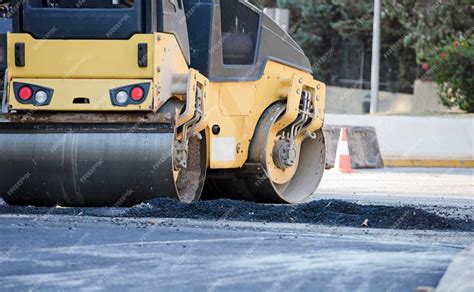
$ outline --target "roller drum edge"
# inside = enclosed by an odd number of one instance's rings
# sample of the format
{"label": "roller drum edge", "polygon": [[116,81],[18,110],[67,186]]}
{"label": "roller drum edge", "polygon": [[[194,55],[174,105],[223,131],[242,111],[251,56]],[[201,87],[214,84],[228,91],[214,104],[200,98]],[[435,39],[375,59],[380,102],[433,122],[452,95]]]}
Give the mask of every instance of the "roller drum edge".
{"label": "roller drum edge", "polygon": [[174,136],[174,131],[171,125],[163,124],[134,125],[118,124],[20,124],[0,123],[0,194],[7,203],[17,205],[51,206],[58,204],[62,206],[128,206],[159,197],[168,197],[177,198],[173,169],[172,156]]}

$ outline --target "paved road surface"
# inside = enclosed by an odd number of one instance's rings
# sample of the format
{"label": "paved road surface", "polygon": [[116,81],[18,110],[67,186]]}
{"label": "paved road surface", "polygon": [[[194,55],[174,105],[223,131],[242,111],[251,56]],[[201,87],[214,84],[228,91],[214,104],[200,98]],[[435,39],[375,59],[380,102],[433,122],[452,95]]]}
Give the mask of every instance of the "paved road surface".
{"label": "paved road surface", "polygon": [[331,195],[334,197],[345,195],[369,196],[404,197],[408,200],[415,198],[444,199],[465,199],[474,200],[474,169],[418,168],[384,168],[386,169],[364,170],[356,170],[351,174],[342,174],[334,170],[326,171],[317,193]]}
{"label": "paved road surface", "polygon": [[[26,213],[0,215],[0,290],[10,291],[37,290],[130,290],[135,288],[174,291],[194,290],[201,291],[285,291],[290,290],[313,291],[413,291],[419,286],[436,286],[454,256],[473,241],[473,233],[425,230],[411,231],[320,226],[316,225],[218,221],[208,222],[181,219],[98,217],[54,215],[54,211],[40,216]],[[416,205],[434,212],[441,210],[446,217],[472,216],[472,170],[388,170],[362,171],[349,176],[328,172],[316,197],[329,197],[359,202],[363,204]],[[104,209],[104,214],[112,212]]]}
{"label": "paved road surface", "polygon": [[158,289],[173,291],[197,290],[202,291],[283,291],[293,290],[304,291],[413,291],[420,285],[436,286],[451,260],[470,241],[469,234],[461,235],[449,232],[376,230],[369,230],[315,226],[271,224],[266,227],[259,224],[223,222],[219,223],[176,220],[145,220],[60,216],[22,216],[2,215],[0,219],[0,233],[2,237],[0,264],[0,286],[2,290],[48,290],[77,289],[87,290]]}

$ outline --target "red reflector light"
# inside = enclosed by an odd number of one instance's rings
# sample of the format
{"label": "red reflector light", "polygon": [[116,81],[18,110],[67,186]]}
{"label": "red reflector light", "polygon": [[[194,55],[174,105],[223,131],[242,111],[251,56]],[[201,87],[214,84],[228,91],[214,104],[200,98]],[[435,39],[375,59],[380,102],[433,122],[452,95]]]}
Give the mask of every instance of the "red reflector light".
{"label": "red reflector light", "polygon": [[25,101],[30,99],[32,97],[33,93],[31,88],[27,86],[23,86],[19,91],[18,94],[20,98],[21,99]]}
{"label": "red reflector light", "polygon": [[134,87],[131,91],[130,95],[131,97],[134,101],[138,101],[142,99],[144,96],[144,90],[140,87]]}

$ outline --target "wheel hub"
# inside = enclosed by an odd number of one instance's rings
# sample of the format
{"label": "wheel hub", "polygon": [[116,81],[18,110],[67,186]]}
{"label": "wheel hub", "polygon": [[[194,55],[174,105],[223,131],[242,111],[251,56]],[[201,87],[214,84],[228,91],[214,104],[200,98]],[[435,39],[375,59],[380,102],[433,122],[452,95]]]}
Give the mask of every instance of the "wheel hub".
{"label": "wheel hub", "polygon": [[298,157],[298,151],[294,141],[288,140],[278,140],[275,144],[273,151],[273,159],[276,166],[281,169],[286,169],[295,165]]}

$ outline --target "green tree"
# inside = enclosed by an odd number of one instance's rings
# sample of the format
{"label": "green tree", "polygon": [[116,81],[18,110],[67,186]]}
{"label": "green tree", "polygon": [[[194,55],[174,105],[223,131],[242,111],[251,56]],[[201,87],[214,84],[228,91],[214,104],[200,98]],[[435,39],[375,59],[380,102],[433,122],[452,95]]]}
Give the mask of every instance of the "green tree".
{"label": "green tree", "polygon": [[[411,91],[413,87],[413,82],[416,77],[416,71],[415,54],[413,49],[403,45],[403,41],[408,35],[407,31],[398,20],[396,16],[387,13],[383,13],[382,18],[382,33],[381,37],[382,63],[382,78],[390,83],[390,90],[395,91]],[[337,5],[337,8],[340,12],[339,19],[332,25],[339,33],[342,37],[353,41],[360,45],[367,55],[371,54],[373,22],[373,0],[333,0],[333,5]],[[382,4],[385,5],[384,0],[382,0]]]}
{"label": "green tree", "polygon": [[406,46],[414,48],[416,52],[418,61],[423,62],[427,60],[434,47],[451,44],[454,38],[461,35],[474,26],[474,7],[471,0],[426,0],[422,1],[416,0],[384,0],[384,14],[392,17],[396,17],[407,33],[404,41]]}
{"label": "green tree", "polygon": [[373,12],[373,2],[369,0],[364,1],[356,0],[333,0],[332,3],[336,8],[338,12],[338,20],[331,24],[333,28],[337,30],[341,36],[353,40],[365,48],[369,48],[371,44]]}
{"label": "green tree", "polygon": [[404,40],[404,45],[415,49],[418,62],[429,64],[431,68],[424,74],[423,78],[432,78],[438,84],[440,101],[447,107],[457,106],[461,109],[470,112],[474,112],[473,71],[474,58],[472,37],[474,22],[474,7],[471,0],[427,0],[422,2],[414,0],[385,0],[385,12],[392,17],[397,17],[408,33]]}
{"label": "green tree", "polygon": [[[253,2],[260,7],[273,7],[288,8],[291,13],[291,25],[290,33],[297,41],[306,53],[314,66],[314,73],[315,77],[332,85],[337,84],[339,79],[344,78],[347,73],[342,66],[347,53],[347,46],[348,42],[356,44],[365,54],[366,61],[365,70],[368,75],[372,36],[373,0],[262,0]],[[390,50],[395,43],[406,34],[405,30],[395,17],[383,14],[382,48],[383,52],[391,51],[384,60],[383,69],[384,79],[393,83],[392,87],[394,91],[411,91],[416,74],[416,65],[414,59],[414,54],[411,48],[406,48],[402,45],[397,46],[396,50]],[[349,58],[359,59],[360,56],[351,51]]]}
{"label": "green tree", "polygon": [[430,61],[429,63],[434,80],[438,85],[440,98],[443,104],[449,108],[457,106],[461,109],[470,113],[474,113],[474,37],[470,35],[465,39],[456,41],[452,44],[437,49],[428,57]]}
{"label": "green tree", "polygon": [[337,72],[333,61],[331,62],[336,52],[335,48],[340,47],[342,39],[337,30],[331,25],[339,19],[339,12],[330,0],[315,0],[311,1],[303,0],[277,0],[278,7],[290,9],[291,14],[292,24],[290,27],[290,34],[296,39],[311,61],[314,66],[314,73],[316,78],[323,80],[331,84],[335,82],[339,77],[333,72]]}

